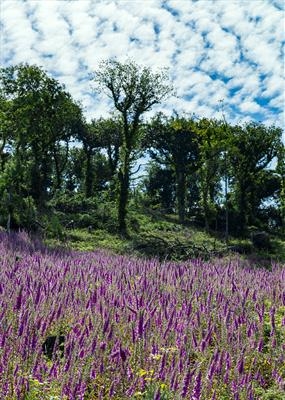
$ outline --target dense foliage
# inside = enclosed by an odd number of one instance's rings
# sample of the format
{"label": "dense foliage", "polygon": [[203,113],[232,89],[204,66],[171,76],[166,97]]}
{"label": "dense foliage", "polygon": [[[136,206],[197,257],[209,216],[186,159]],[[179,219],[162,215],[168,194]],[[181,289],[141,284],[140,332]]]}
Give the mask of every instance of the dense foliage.
{"label": "dense foliage", "polygon": [[[63,86],[38,66],[21,65],[0,69],[0,224],[9,228],[23,227],[32,230],[42,226],[46,227],[46,221],[56,217],[61,224],[73,223],[78,226],[96,225],[96,221],[101,218],[102,204],[108,211],[107,220],[112,215],[121,234],[126,235],[129,223],[128,206],[132,202],[138,207],[149,210],[158,209],[163,213],[177,214],[180,224],[195,223],[208,231],[225,232],[235,235],[246,236],[252,230],[270,230],[276,233],[284,231],[284,147],[281,128],[251,122],[240,125],[228,124],[225,119],[221,120],[203,118],[199,119],[175,113],[169,117],[159,113],[147,121],[144,114],[154,105],[160,103],[171,91],[165,72],[154,72],[131,61],[123,64],[114,60],[107,60],[101,64],[93,79],[98,89],[106,93],[112,100],[114,113],[108,118],[86,122],[80,104],[76,103]],[[74,220],[74,214],[62,210],[71,208],[72,201],[79,217]],[[88,216],[83,205],[90,200],[93,205]],[[78,198],[82,198],[82,208],[78,207]],[[142,164],[147,164],[142,170]]]}
{"label": "dense foliage", "polygon": [[25,234],[8,234],[0,233],[0,397],[4,399],[70,399],[190,399],[201,400],[217,399],[238,400],[284,398],[285,372],[284,348],[285,338],[285,266],[271,264],[271,270],[254,269],[238,260],[205,263],[198,260],[180,264],[138,260],[99,252],[71,252],[44,248],[39,242],[33,241]]}

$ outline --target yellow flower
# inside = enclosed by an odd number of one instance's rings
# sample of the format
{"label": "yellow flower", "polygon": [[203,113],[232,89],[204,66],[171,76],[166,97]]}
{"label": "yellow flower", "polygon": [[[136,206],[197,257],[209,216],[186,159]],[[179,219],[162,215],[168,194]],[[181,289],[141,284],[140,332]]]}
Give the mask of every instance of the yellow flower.
{"label": "yellow flower", "polygon": [[144,395],[144,392],[138,391],[134,393],[135,398],[136,397],[140,397]]}
{"label": "yellow flower", "polygon": [[148,372],[146,370],[142,369],[140,369],[138,373],[139,376],[141,377],[147,375]]}
{"label": "yellow flower", "polygon": [[148,371],[143,369],[140,369],[137,374],[138,375],[141,377],[145,376],[146,375],[153,376],[154,372],[154,370],[152,369]]}
{"label": "yellow flower", "polygon": [[178,351],[179,350],[178,347],[174,346],[172,346],[168,348],[162,347],[161,350],[162,352],[169,353],[173,353]]}
{"label": "yellow flower", "polygon": [[162,355],[160,354],[151,354],[151,358],[154,360],[160,360],[162,357]]}

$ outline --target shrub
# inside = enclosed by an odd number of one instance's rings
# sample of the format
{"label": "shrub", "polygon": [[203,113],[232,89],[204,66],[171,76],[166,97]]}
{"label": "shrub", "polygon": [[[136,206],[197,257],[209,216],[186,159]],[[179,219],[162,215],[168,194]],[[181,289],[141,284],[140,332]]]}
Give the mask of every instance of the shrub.
{"label": "shrub", "polygon": [[265,250],[270,250],[271,246],[269,234],[263,231],[259,231],[251,234],[251,239],[254,246],[255,247],[258,249]]}

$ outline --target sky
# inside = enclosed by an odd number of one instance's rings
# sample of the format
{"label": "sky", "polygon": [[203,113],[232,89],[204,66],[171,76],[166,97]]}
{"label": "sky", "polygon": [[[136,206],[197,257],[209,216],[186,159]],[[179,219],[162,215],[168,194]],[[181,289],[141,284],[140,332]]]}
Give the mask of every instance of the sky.
{"label": "sky", "polygon": [[106,96],[95,91],[90,77],[98,67],[101,60],[113,58],[123,62],[130,59],[141,65],[150,67],[155,71],[167,66],[170,79],[175,89],[175,94],[149,112],[148,117],[161,110],[169,116],[174,110],[181,114],[212,118],[221,118],[223,114],[229,123],[240,123],[251,121],[259,121],[267,125],[285,127],[284,112],[284,55],[285,33],[284,0],[106,0],[0,0],[0,62],[2,67],[23,63],[36,64],[43,67],[49,75],[64,83],[74,99],[81,102],[87,119],[107,117],[112,110],[112,105]]}

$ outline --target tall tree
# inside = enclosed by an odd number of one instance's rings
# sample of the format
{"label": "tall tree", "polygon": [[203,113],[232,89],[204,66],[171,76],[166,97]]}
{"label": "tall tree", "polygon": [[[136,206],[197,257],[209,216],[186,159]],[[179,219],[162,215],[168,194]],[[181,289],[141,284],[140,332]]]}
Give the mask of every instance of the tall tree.
{"label": "tall tree", "polygon": [[174,172],[176,185],[176,199],[179,221],[183,225],[185,218],[186,190],[187,176],[191,176],[197,169],[199,164],[198,137],[194,128],[195,122],[176,115],[169,117],[169,118],[159,112],[151,121],[147,128],[146,140],[151,158],[157,162],[170,168]]}
{"label": "tall tree", "polygon": [[11,103],[7,97],[6,99],[0,88],[0,146],[0,171],[3,172],[5,164],[9,157],[9,145],[11,142],[13,135],[12,120],[10,116]]}
{"label": "tall tree", "polygon": [[167,213],[173,213],[173,209],[175,208],[175,180],[172,170],[156,162],[151,162],[148,168],[147,173],[147,177],[144,179],[143,184],[146,199],[148,204],[156,208],[158,207]]}
{"label": "tall tree", "polygon": [[122,120],[120,116],[118,117],[114,116],[111,118],[104,119],[102,118],[98,119],[91,122],[94,133],[98,139],[101,149],[106,153],[107,161],[107,171],[104,167],[106,177],[109,182],[109,195],[113,200],[115,195],[116,182],[115,175],[117,174],[119,159],[119,154],[120,148],[122,141]]}
{"label": "tall tree", "polygon": [[280,215],[281,213],[282,232],[285,233],[285,147],[283,143],[280,143],[280,146],[278,154],[278,159],[276,171],[280,178],[280,184],[279,201]]}
{"label": "tall tree", "polygon": [[225,128],[224,123],[214,120],[203,118],[196,123],[196,131],[199,138],[199,154],[198,185],[200,192],[200,201],[203,211],[205,222],[205,226],[206,230],[209,230],[210,224],[216,213],[216,200],[220,190],[222,175],[223,154],[227,148],[227,131]]}
{"label": "tall tree", "polygon": [[[85,156],[85,193],[86,197],[91,197],[94,193],[94,183],[96,179],[94,165],[94,157],[99,160],[100,156],[100,152],[104,151],[106,154],[107,162],[104,161],[104,175],[108,175],[108,179],[112,188],[112,195],[114,191],[114,177],[117,172],[121,139],[122,126],[120,118],[113,117],[115,118],[102,119],[104,118],[94,119],[89,123],[85,123],[78,132],[78,138],[82,143]],[[106,164],[108,165],[106,169]]]}
{"label": "tall tree", "polygon": [[87,198],[93,195],[94,174],[94,170],[92,167],[92,161],[95,151],[99,151],[100,147],[100,142],[95,125],[93,120],[91,123],[87,123],[82,126],[78,133],[78,138],[83,144],[83,150],[86,158],[85,163],[85,185],[84,183],[85,191],[85,195]]}
{"label": "tall tree", "polygon": [[71,148],[68,155],[68,159],[65,165],[64,174],[64,188],[67,193],[73,193],[76,191],[84,193],[85,189],[85,170],[84,165],[86,157],[84,151],[81,147],[75,147]]}
{"label": "tall tree", "polygon": [[[57,80],[50,78],[42,68],[34,65],[22,64],[0,69],[0,85],[1,97],[10,103],[5,115],[9,121],[9,130],[13,132],[10,141],[13,162],[9,168],[19,172],[16,182],[11,177],[9,186],[13,186],[19,196],[31,196],[37,204],[42,204],[53,186],[59,187],[61,183],[61,174],[64,170],[59,164],[59,153],[62,160],[62,142],[68,143],[71,137],[75,135],[82,118],[80,106],[74,102],[71,96]],[[51,181],[54,174],[55,182]]]}
{"label": "tall tree", "polygon": [[228,152],[234,192],[235,203],[238,213],[239,219],[237,228],[240,234],[244,234],[249,223],[254,225],[256,221],[256,214],[259,202],[257,198],[258,188],[262,181],[262,175],[264,175],[264,170],[269,168],[271,163],[279,154],[281,143],[282,130],[273,126],[267,127],[259,123],[251,122],[241,126],[234,126],[230,127],[230,131],[229,148]]}
{"label": "tall tree", "polygon": [[140,126],[143,114],[151,109],[154,105],[159,103],[171,92],[172,88],[169,84],[165,71],[153,72],[147,67],[142,67],[132,61],[128,61],[124,63],[118,61],[114,59],[110,59],[102,62],[95,73],[94,80],[97,88],[107,94],[112,100],[115,108],[121,116],[122,120],[122,140],[120,145],[118,178],[119,182],[118,219],[119,230],[123,235],[127,234],[126,220],[130,181],[131,168],[138,155],[137,151],[139,147],[141,136]]}

